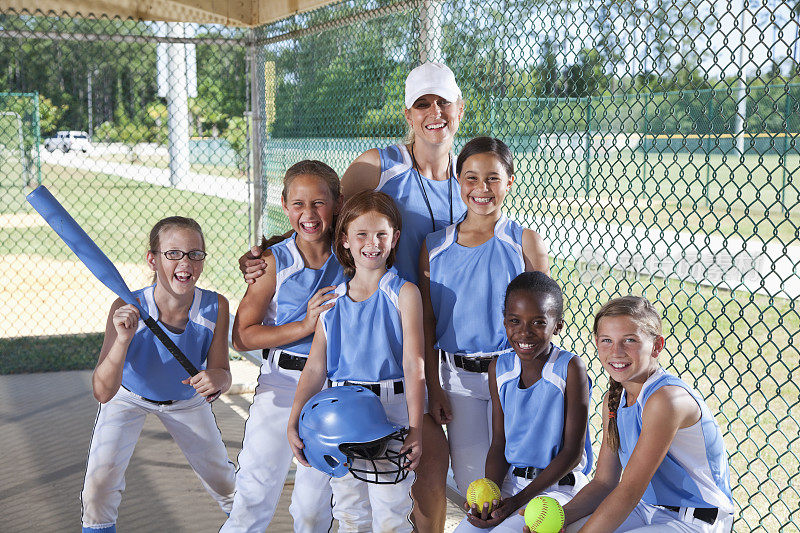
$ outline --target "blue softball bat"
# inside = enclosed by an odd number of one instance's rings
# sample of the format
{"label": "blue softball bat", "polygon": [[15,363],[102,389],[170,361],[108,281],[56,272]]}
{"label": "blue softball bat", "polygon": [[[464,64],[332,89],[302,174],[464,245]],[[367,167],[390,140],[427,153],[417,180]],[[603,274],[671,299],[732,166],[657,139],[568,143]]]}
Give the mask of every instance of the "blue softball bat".
{"label": "blue softball bat", "polygon": [[[26,196],[27,200],[97,279],[127,303],[135,306],[139,311],[140,317],[147,326],[191,376],[197,375],[198,369],[188,359],[147,312],[146,308],[137,301],[115,266],[45,186],[41,185]],[[208,397],[209,402],[216,398],[219,393]]]}

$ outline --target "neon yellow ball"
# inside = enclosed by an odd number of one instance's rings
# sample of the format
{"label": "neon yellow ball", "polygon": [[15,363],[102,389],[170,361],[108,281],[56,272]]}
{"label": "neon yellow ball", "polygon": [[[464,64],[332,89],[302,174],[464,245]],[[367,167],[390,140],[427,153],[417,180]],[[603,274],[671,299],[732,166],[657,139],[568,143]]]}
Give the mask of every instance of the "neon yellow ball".
{"label": "neon yellow ball", "polygon": [[532,533],[556,533],[560,532],[564,525],[565,517],[563,509],[557,500],[551,497],[545,496],[538,496],[530,501],[526,507],[524,515],[525,523]]}
{"label": "neon yellow ball", "polygon": [[479,511],[482,511],[484,503],[489,503],[488,510],[491,513],[493,500],[499,500],[501,495],[499,487],[491,480],[487,478],[482,478],[474,481],[469,485],[466,496],[467,501],[470,506],[475,505]]}

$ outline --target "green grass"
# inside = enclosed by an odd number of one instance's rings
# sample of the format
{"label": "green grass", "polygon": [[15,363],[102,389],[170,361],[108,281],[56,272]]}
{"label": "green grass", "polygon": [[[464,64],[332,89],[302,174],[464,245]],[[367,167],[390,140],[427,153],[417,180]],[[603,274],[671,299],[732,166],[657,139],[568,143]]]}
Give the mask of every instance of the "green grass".
{"label": "green grass", "polygon": [[542,155],[517,154],[517,182],[511,196],[528,214],[609,222],[625,225],[644,225],[670,230],[747,238],[757,236],[765,240],[777,238],[786,243],[800,239],[800,190],[793,177],[800,169],[800,156],[788,156],[784,162],[776,155],[746,155],[741,162],[738,157],[684,153],[646,154],[640,151],[622,151],[593,158],[588,174],[584,161],[546,152]]}
{"label": "green grass", "polygon": [[0,375],[69,370],[82,370],[94,368],[103,340],[103,333],[92,333],[92,334],[37,337],[0,338]]}
{"label": "green grass", "polygon": [[[612,297],[631,293],[644,295],[665,311],[664,330],[668,345],[660,357],[661,365],[681,377],[703,395],[721,427],[730,457],[733,492],[738,516],[735,531],[777,531],[788,524],[800,524],[800,497],[797,490],[800,455],[797,446],[800,441],[800,389],[794,378],[800,371],[800,351],[793,339],[800,327],[800,310],[794,301],[766,297],[745,292],[730,292],[679,281],[652,277],[640,277],[614,270],[558,261],[553,264],[552,273],[562,286],[567,298],[566,327],[558,342],[583,356],[594,384],[593,395],[594,405],[599,406],[607,386],[607,379],[596,356],[591,337],[592,318],[600,305]],[[590,420],[598,449],[601,418],[598,407]]]}
{"label": "green grass", "polygon": [[[194,193],[130,181],[122,178],[44,164],[43,169],[43,182],[113,262],[144,263],[149,231],[153,224],[165,216],[180,215],[193,217],[200,223],[204,231],[208,256],[200,286],[218,291],[229,297],[240,298],[245,286],[236,266],[238,258],[249,245],[249,208],[247,204]],[[32,228],[0,227],[0,255],[34,253],[63,260],[75,258],[72,253],[50,228],[45,226]],[[17,186],[8,187],[4,185],[0,190],[0,214],[21,213],[35,213],[23,196],[31,189]]]}
{"label": "green grass", "polygon": [[[743,237],[757,236],[765,240],[777,238],[786,243],[800,239],[800,184],[794,176],[800,171],[800,155],[790,155],[783,159],[776,155],[746,155],[741,159],[735,155],[663,152],[659,153],[626,150],[594,153],[588,173],[584,159],[562,152],[546,150],[540,153],[520,152],[514,154],[516,182],[508,199],[527,214],[571,219],[598,220],[629,226],[643,224],[669,230]],[[271,142],[276,146],[267,152],[265,168],[271,179],[278,182],[287,167],[301,158],[316,158],[326,162],[341,174],[361,151],[352,149],[353,142],[345,143],[277,139]]]}

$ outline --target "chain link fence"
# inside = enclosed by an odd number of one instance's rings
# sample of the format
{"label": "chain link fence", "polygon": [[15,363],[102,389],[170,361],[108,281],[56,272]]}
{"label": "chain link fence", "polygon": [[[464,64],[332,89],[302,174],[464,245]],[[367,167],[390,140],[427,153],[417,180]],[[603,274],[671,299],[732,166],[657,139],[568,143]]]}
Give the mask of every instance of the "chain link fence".
{"label": "chain link fence", "polygon": [[[36,119],[0,114],[3,174],[0,184],[0,289],[0,359],[33,358],[46,363],[54,346],[95,357],[111,295],[90,277],[24,201],[24,194],[41,179],[119,266],[131,286],[144,286],[149,278],[143,259],[147,231],[162,215],[183,214],[196,217],[205,229],[209,256],[201,285],[223,292],[235,305],[244,290],[234,263],[253,233],[274,233],[287,228],[279,206],[280,178],[287,167],[300,159],[317,157],[341,172],[364,150],[401,141],[407,130],[403,114],[403,82],[408,71],[425,59],[445,61],[455,72],[467,104],[455,150],[476,134],[498,135],[514,149],[517,168],[516,184],[506,204],[509,215],[537,230],[549,245],[553,273],[566,292],[568,325],[558,342],[585,357],[593,383],[596,407],[607,384],[590,339],[592,314],[612,296],[630,293],[646,295],[664,310],[668,346],[661,363],[699,389],[717,415],[730,455],[738,531],[796,531],[800,522],[798,346],[800,280],[798,110],[800,103],[800,10],[788,2],[656,0],[534,2],[530,1],[351,0],[250,30],[194,25],[58,18],[14,12],[0,17],[0,92],[34,94],[39,106]],[[58,132],[86,133],[92,142],[87,152],[45,148]],[[590,421],[595,444],[599,447],[600,415],[597,408]],[[0,95],[0,113],[16,110],[6,97]]]}
{"label": "chain link fence", "polygon": [[93,277],[26,202],[25,195],[37,184],[45,184],[112,260],[133,288],[149,285],[151,274],[144,261],[149,230],[158,219],[175,214],[194,217],[203,227],[209,252],[200,286],[220,291],[235,303],[242,294],[242,283],[232,266],[251,238],[250,78],[247,57],[249,31],[216,26],[43,16],[39,13],[6,13],[0,17],[0,272],[0,313],[4,318],[0,327],[0,349],[3,372],[92,367],[99,350],[107,311],[114,296]]}
{"label": "chain link fence", "polygon": [[[467,105],[455,149],[477,134],[497,135],[513,148],[518,169],[514,188],[506,203],[509,215],[537,230],[549,244],[553,272],[568,296],[567,327],[559,342],[585,357],[593,383],[596,408],[608,383],[590,341],[592,314],[610,297],[631,293],[648,297],[664,310],[667,347],[661,363],[699,389],[716,413],[729,451],[737,513],[736,531],[797,531],[800,518],[798,490],[799,394],[795,379],[800,368],[796,338],[800,317],[795,301],[800,294],[800,212],[798,183],[798,36],[800,21],[795,4],[767,1],[754,3],[693,1],[446,1],[375,2],[358,0],[341,3],[259,28],[259,108],[263,115],[263,229],[269,234],[287,227],[278,208],[281,174],[289,164],[307,156],[324,160],[341,173],[364,150],[401,141],[407,129],[403,115],[403,82],[408,71],[425,59],[442,60],[454,70]],[[590,419],[595,446],[599,446],[601,419],[599,407]]]}

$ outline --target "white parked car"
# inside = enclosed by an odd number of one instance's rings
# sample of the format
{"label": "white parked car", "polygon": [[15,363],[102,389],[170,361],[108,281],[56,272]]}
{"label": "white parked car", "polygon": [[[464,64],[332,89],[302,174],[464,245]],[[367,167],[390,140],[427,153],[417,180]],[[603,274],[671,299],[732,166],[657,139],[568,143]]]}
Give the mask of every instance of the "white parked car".
{"label": "white parked car", "polygon": [[87,133],[82,131],[58,131],[56,135],[45,140],[44,145],[45,149],[49,152],[60,150],[65,153],[71,150],[78,150],[85,153],[92,147]]}

